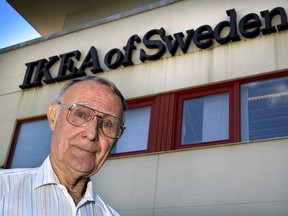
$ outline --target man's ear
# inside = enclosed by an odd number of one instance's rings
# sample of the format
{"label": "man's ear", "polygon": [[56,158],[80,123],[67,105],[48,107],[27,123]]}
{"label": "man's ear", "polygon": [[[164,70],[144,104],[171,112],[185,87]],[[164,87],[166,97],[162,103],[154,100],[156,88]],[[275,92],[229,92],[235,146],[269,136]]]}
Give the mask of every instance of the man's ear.
{"label": "man's ear", "polygon": [[49,124],[51,130],[54,131],[55,126],[56,122],[57,112],[57,108],[58,104],[55,102],[54,102],[50,104],[47,111],[47,117]]}

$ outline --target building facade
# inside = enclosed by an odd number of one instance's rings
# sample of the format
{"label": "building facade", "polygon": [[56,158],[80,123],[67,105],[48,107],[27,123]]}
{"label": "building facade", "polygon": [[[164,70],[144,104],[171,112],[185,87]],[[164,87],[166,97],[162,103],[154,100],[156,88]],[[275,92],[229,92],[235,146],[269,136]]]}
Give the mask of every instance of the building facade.
{"label": "building facade", "polygon": [[[39,166],[49,153],[49,144],[51,135],[45,115],[48,106],[56,97],[58,92],[66,81],[75,77],[90,75],[103,76],[113,81],[119,88],[127,100],[126,131],[102,169],[92,178],[96,192],[122,215],[132,216],[201,215],[210,216],[251,215],[255,216],[288,215],[288,60],[288,18],[288,0],[237,1],[231,0],[215,1],[179,0],[111,1],[72,1],[70,5],[63,1],[44,3],[43,8],[35,1],[31,1],[31,6],[11,0],[8,2],[33,25],[42,37],[0,50],[0,152],[0,165],[4,168]],[[36,16],[39,11],[43,12],[41,17]]]}

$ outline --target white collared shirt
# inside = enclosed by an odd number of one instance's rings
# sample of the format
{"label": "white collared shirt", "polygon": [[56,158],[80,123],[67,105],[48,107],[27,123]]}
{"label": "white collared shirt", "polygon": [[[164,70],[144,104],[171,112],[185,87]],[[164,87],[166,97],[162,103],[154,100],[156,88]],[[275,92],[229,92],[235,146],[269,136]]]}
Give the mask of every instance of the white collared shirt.
{"label": "white collared shirt", "polygon": [[95,215],[100,216],[119,216],[119,214],[101,200],[101,198],[92,191],[92,181],[88,182],[87,188],[84,196],[76,207],[72,198],[65,187],[61,185],[51,166],[50,159],[48,156],[40,168],[0,170],[0,215],[3,216],[77,216],[91,216]]}

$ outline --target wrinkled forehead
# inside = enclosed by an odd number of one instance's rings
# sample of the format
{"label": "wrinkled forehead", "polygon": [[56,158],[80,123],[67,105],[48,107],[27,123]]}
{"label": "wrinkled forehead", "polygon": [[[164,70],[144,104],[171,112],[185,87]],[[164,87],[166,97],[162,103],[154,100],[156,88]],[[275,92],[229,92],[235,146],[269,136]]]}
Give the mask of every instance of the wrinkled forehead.
{"label": "wrinkled forehead", "polygon": [[84,102],[88,105],[100,111],[107,112],[111,112],[120,116],[122,107],[121,100],[111,88],[101,83],[94,82],[89,80],[81,81],[76,83],[69,88],[67,90],[63,95],[62,100],[70,107],[73,103]]}

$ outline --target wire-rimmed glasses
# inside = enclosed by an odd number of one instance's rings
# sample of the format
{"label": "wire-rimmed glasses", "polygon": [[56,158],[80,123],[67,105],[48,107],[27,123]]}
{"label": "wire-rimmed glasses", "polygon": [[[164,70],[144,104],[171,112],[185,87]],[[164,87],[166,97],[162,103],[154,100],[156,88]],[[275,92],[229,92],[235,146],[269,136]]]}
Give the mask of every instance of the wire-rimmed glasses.
{"label": "wire-rimmed glasses", "polygon": [[64,108],[68,110],[68,112],[66,116],[66,120],[72,125],[79,127],[83,127],[91,123],[96,116],[97,120],[97,123],[101,130],[104,135],[110,138],[115,139],[119,139],[123,133],[125,129],[125,127],[120,120],[120,119],[115,116],[96,110],[82,104],[78,104],[76,103],[69,107],[65,104],[64,104],[59,101],[60,102],[56,102]]}

